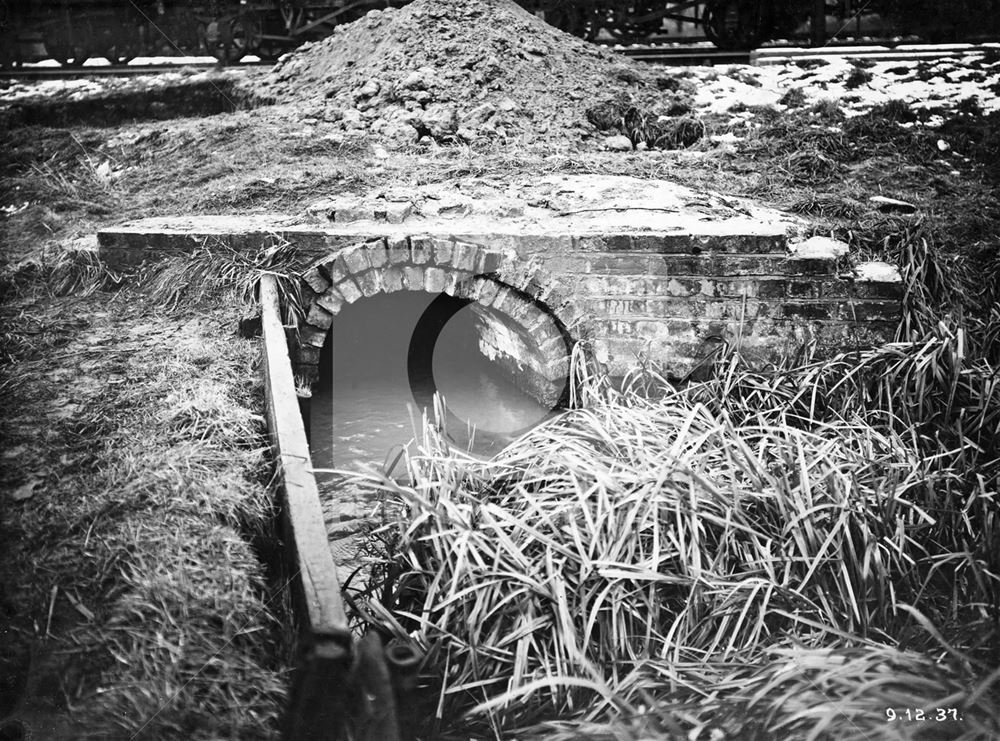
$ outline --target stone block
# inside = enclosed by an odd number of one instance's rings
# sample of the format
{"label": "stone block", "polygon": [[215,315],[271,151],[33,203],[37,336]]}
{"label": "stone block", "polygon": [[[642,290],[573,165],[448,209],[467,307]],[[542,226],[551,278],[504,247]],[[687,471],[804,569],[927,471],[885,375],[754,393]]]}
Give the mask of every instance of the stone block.
{"label": "stone block", "polygon": [[424,268],[419,266],[407,265],[402,268],[403,280],[403,289],[413,291],[422,291],[424,287]]}
{"label": "stone block", "polygon": [[470,274],[469,277],[458,285],[458,291],[455,295],[460,297],[469,299],[485,306],[489,306],[499,287],[495,282],[490,279]]}
{"label": "stone block", "polygon": [[[500,311],[506,314],[510,308],[517,300],[515,294],[506,286],[500,286],[493,299],[490,305],[494,310]],[[481,296],[480,301],[483,304]]]}
{"label": "stone block", "polygon": [[437,238],[433,240],[433,260],[435,264],[441,266],[450,265],[452,260],[454,248],[454,241]]}
{"label": "stone block", "polygon": [[374,240],[376,241],[366,242],[364,245],[367,251],[368,262],[374,268],[381,268],[388,262],[387,243],[385,239]]}
{"label": "stone block", "polygon": [[306,317],[306,323],[312,326],[320,329],[327,330],[331,327],[333,320],[333,314],[327,311],[317,303],[313,303],[310,307],[309,311]]}
{"label": "stone block", "polygon": [[336,288],[343,298],[348,303],[353,303],[363,296],[363,294],[355,282],[351,278],[347,278],[336,285]]}
{"label": "stone block", "polygon": [[504,260],[504,255],[498,252],[484,249],[480,250],[474,267],[474,271],[479,274],[488,274],[495,273],[499,271]]}
{"label": "stone block", "polygon": [[302,276],[303,281],[316,293],[321,294],[327,290],[331,284],[331,281],[321,273],[317,266],[306,271]]}
{"label": "stone block", "polygon": [[410,236],[410,243],[411,262],[416,265],[422,265],[432,260],[434,253],[434,240],[428,236]]}
{"label": "stone block", "polygon": [[316,299],[314,302],[333,315],[338,314],[343,305],[343,300],[339,295],[335,294],[331,290]]}
{"label": "stone block", "polygon": [[446,282],[443,291],[449,295],[457,297],[470,297],[474,289],[473,284],[473,277],[471,273],[452,270],[445,270],[446,276]]}
{"label": "stone block", "polygon": [[387,240],[387,245],[388,263],[395,265],[400,265],[408,263],[410,259],[409,237],[402,237]]}
{"label": "stone block", "polygon": [[365,245],[357,245],[343,252],[341,256],[345,264],[350,275],[356,276],[372,267],[368,257],[368,251]]}
{"label": "stone block", "polygon": [[380,272],[376,268],[355,276],[354,278],[362,294],[367,298],[383,292],[383,287]]}
{"label": "stone block", "polygon": [[306,325],[299,328],[298,333],[298,340],[299,344],[321,348],[325,342],[329,330],[326,330]]}
{"label": "stone block", "polygon": [[447,281],[448,276],[442,268],[436,267],[426,267],[424,274],[424,290],[430,293],[438,294],[443,292]]}
{"label": "stone block", "polygon": [[381,272],[381,277],[385,293],[391,293],[403,290],[403,278],[402,269],[398,267],[386,267]]}
{"label": "stone block", "polygon": [[334,284],[338,283],[350,274],[350,272],[345,261],[340,256],[330,258],[319,265],[318,269]]}
{"label": "stone block", "polygon": [[452,266],[457,270],[473,273],[475,270],[479,249],[478,245],[460,242],[456,242],[453,249]]}
{"label": "stone block", "polygon": [[[373,206],[373,216],[375,220],[388,223],[397,224],[401,223],[413,214],[413,206],[412,202],[388,202]],[[413,127],[407,127],[409,130]]]}

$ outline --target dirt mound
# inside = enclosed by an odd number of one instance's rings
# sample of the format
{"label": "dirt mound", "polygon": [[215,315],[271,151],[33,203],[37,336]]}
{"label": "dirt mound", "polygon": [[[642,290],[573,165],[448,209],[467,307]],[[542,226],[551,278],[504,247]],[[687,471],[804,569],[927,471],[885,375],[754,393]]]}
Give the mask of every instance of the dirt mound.
{"label": "dirt mound", "polygon": [[592,104],[615,95],[657,91],[653,75],[628,60],[555,29],[509,0],[417,0],[402,9],[374,10],[356,22],[339,27],[333,36],[302,48],[277,64],[259,87],[257,96],[281,103],[295,103],[307,115],[339,122],[345,131],[369,134],[402,143],[428,136],[440,142],[470,141],[483,138],[525,142],[564,140],[576,142],[599,133],[584,113]]}

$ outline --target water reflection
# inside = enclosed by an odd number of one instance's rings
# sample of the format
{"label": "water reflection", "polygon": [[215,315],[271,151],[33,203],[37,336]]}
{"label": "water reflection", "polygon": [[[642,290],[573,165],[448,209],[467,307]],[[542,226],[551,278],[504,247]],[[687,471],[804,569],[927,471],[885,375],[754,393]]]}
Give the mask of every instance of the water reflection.
{"label": "water reflection", "polygon": [[[318,467],[354,468],[371,463],[379,465],[391,460],[400,447],[411,441],[420,417],[407,375],[407,351],[414,327],[435,296],[417,291],[375,296],[345,307],[337,318],[321,362],[321,379],[314,389],[312,404],[312,444],[314,464]],[[456,446],[470,451],[484,457],[493,455],[512,440],[515,433],[541,421],[551,411],[513,385],[498,368],[479,353],[473,311],[469,307],[457,312],[443,329],[436,344],[433,359],[434,382],[449,407],[448,436]],[[422,379],[425,392],[430,390],[430,378]]]}

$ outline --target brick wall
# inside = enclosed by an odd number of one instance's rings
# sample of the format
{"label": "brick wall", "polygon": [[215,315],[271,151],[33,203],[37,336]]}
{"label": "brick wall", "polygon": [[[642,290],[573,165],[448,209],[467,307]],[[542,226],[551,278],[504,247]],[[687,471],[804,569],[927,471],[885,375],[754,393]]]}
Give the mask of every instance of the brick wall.
{"label": "brick wall", "polygon": [[298,333],[300,373],[314,373],[325,336],[341,306],[384,291],[417,290],[447,294],[474,301],[481,328],[480,349],[505,369],[520,386],[548,404],[564,393],[572,344],[583,339],[614,376],[626,372],[640,354],[662,363],[669,375],[682,378],[725,342],[736,343],[751,357],[772,360],[810,341],[829,351],[858,344],[867,346],[890,338],[899,314],[900,283],[891,277],[873,281],[847,264],[846,247],[818,237],[790,247],[783,234],[744,236],[613,235],[581,237],[506,235],[371,237],[345,247],[339,246],[318,258],[304,274],[309,307]]}

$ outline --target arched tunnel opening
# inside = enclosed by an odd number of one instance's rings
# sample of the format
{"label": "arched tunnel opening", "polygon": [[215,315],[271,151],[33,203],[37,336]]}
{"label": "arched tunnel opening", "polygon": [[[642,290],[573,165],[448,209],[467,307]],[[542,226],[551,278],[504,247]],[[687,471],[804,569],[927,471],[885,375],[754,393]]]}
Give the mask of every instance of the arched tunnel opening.
{"label": "arched tunnel opening", "polygon": [[[360,465],[390,463],[401,446],[413,439],[425,409],[433,419],[433,395],[436,390],[447,404],[446,437],[455,447],[483,457],[495,454],[515,437],[555,413],[556,404],[525,388],[525,375],[540,353],[531,346],[530,333],[507,315],[464,298],[418,291],[402,291],[374,295],[343,306],[335,317],[320,355],[318,379],[313,387],[310,418],[312,455],[316,467],[356,468]],[[497,358],[496,347],[502,345],[509,354]],[[511,357],[526,357],[530,362],[513,364]]]}

